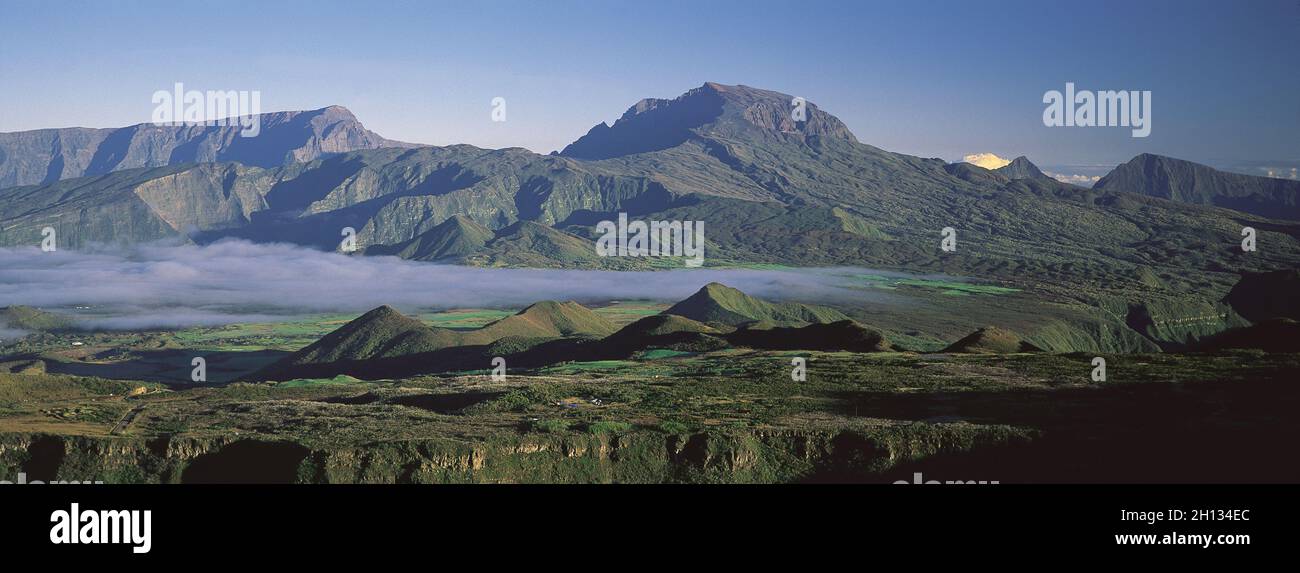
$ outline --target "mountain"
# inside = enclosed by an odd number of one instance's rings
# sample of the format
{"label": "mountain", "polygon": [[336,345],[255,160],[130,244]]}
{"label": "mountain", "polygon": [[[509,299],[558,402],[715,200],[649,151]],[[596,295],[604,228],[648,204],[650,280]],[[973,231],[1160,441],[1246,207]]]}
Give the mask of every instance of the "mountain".
{"label": "mountain", "polygon": [[690,297],[679,302],[663,312],[684,317],[703,323],[735,326],[758,321],[782,324],[828,323],[849,319],[845,315],[833,309],[796,303],[771,303],[748,295],[739,290],[714,282],[706,285]]}
{"label": "mountain", "polygon": [[1008,330],[991,326],[980,329],[961,339],[942,351],[946,353],[958,353],[1003,354],[1041,351],[1040,349],[1025,341],[1017,334]]}
{"label": "mountain", "polygon": [[1300,269],[1287,269],[1261,273],[1245,273],[1224,299],[1237,313],[1251,321],[1258,322],[1276,318],[1287,318],[1300,321]]}
{"label": "mountain", "polygon": [[292,367],[313,364],[351,362],[395,357],[432,351],[460,344],[459,335],[454,331],[431,327],[416,319],[408,317],[386,305],[369,311],[304,348],[290,355],[273,365],[269,370],[286,370]]}
{"label": "mountain", "polygon": [[769,137],[831,137],[856,142],[856,138],[840,120],[805,101],[803,122],[796,119],[795,99],[785,94],[743,86],[730,86],[709,82],[672,100],[648,98],[642,100],[630,108],[611,126],[605,123],[598,124],[585,135],[560,152],[561,156],[585,159],[605,159],[672,148],[698,137],[741,138],[758,134]]}
{"label": "mountain", "polygon": [[390,255],[412,260],[433,261],[467,256],[480,252],[495,235],[492,230],[477,223],[463,215],[456,214],[414,238],[391,245],[376,245],[365,249],[366,255]]}
{"label": "mountain", "polygon": [[1053,179],[1044,173],[1024,156],[1019,156],[1003,167],[992,170],[1010,179]]}
{"label": "mountain", "polygon": [[994,185],[1003,185],[1011,181],[1007,176],[994,170],[989,169],[966,162],[951,163],[944,166],[945,171],[950,174],[965,181],[977,184]]}
{"label": "mountain", "polygon": [[64,179],[105,174],[125,169],[194,163],[235,162],[250,166],[271,167],[288,163],[309,161],[331,154],[386,147],[414,147],[410,144],[387,140],[367,130],[348,109],[339,106],[332,106],[316,110],[266,113],[260,115],[260,133],[254,137],[241,137],[242,125],[208,126],[201,125],[159,126],[149,123],[110,129],[66,128],[0,133],[0,188],[6,187],[50,183]]}
{"label": "mountain", "polygon": [[1278,219],[1300,219],[1300,181],[1287,180],[1225,172],[1192,162],[1151,154],[1141,154],[1111,171],[1094,185],[1095,190],[1131,192],[1188,203],[1217,206]]}
{"label": "mountain", "polygon": [[[789,115],[793,97],[768,90],[707,83],[678,98],[645,100],[617,122],[575,142],[564,154],[540,155],[518,148],[487,150],[465,145],[362,150],[267,168],[228,162],[131,169],[48,184],[0,189],[0,246],[39,245],[43,226],[57,227],[60,248],[76,249],[92,243],[133,243],[168,238],[204,243],[226,238],[289,243],[336,251],[342,228],[352,227],[366,252],[437,256],[444,241],[467,251],[478,241],[455,239],[471,227],[463,221],[409,244],[457,215],[495,233],[479,251],[440,260],[477,265],[618,269],[682,268],[679,260],[595,256],[594,225],[624,213],[635,220],[696,221],[705,223],[705,265],[849,266],[975,278],[1021,288],[1034,303],[1021,311],[1031,323],[1015,326],[1054,350],[1136,350],[1176,343],[1234,326],[1216,306],[1243,274],[1300,267],[1300,228],[1252,214],[1113,189],[1086,189],[1043,178],[1013,179],[996,172],[882,150],[860,142],[832,116],[809,101],[804,122]],[[1259,229],[1260,250],[1244,257],[1239,249],[1242,226]],[[957,252],[941,251],[938,233],[948,226],[960,235]],[[963,301],[947,301],[959,312]]]}
{"label": "mountain", "polygon": [[665,349],[694,352],[703,352],[722,349],[729,346],[718,330],[699,322],[684,317],[667,314],[660,314],[643,318],[625,326],[599,343],[599,358],[626,358],[647,350],[656,349]]}
{"label": "mountain", "polygon": [[706,324],[681,316],[665,313],[645,317],[625,326],[613,336],[619,338],[625,337],[636,338],[656,337],[680,333],[720,334],[720,331]]}
{"label": "mountain", "polygon": [[[602,169],[591,169],[570,159],[534,154],[523,149],[485,150],[468,146],[404,149],[389,148],[355,152],[272,168],[252,167],[237,163],[214,163],[135,169],[41,185],[0,189],[0,246],[38,244],[43,226],[57,227],[61,248],[79,248],[89,243],[135,243],[173,237],[204,243],[230,237],[259,242],[287,242],[335,251],[343,227],[356,228],[359,246],[396,245],[425,233],[456,214],[497,232],[522,220],[550,228],[568,219],[624,209],[642,214],[670,206],[673,195],[646,177],[617,175]],[[545,230],[523,225],[506,231],[518,232],[521,246],[535,240],[575,243],[577,239],[539,237]],[[594,244],[587,244],[580,259],[594,257]]]}

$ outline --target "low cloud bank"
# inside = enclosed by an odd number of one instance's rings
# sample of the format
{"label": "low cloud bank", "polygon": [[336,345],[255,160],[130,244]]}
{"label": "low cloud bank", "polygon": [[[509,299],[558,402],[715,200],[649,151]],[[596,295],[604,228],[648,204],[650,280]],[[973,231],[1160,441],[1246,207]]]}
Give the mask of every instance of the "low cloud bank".
{"label": "low cloud bank", "polygon": [[1062,182],[1085,187],[1091,187],[1099,181],[1101,177],[1100,175],[1066,174],[1046,171],[1044,173],[1050,177]]}
{"label": "low cloud bank", "polygon": [[347,256],[281,244],[257,244],[231,239],[206,246],[145,245],[125,248],[44,253],[35,248],[0,249],[0,305],[21,304],[50,309],[77,309],[89,326],[114,329],[163,328],[274,320],[285,316],[326,312],[361,312],[385,303],[405,310],[480,307],[519,307],[541,300],[573,300],[595,302],[624,299],[681,300],[713,280],[762,298],[811,302],[888,301],[891,294],[850,287],[863,285],[851,276],[860,272],[885,273],[849,268],[780,270],[706,269],[642,272],[478,268],[407,261],[390,257]]}

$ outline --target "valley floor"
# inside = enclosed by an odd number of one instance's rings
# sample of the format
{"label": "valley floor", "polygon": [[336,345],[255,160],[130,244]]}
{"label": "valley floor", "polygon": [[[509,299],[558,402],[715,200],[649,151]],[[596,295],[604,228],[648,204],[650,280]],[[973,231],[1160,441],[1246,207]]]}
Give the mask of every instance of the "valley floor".
{"label": "valley floor", "polygon": [[[710,354],[660,353],[637,360],[570,363],[529,371],[511,371],[504,381],[493,381],[486,372],[369,382],[346,378],[168,388],[159,384],[53,374],[0,374],[0,479],[97,480],[108,482],[418,482],[617,482],[845,482],[882,483],[915,479],[1001,482],[1300,482],[1300,464],[1289,451],[1300,428],[1299,355],[1254,352],[1107,355],[1107,381],[1092,382],[1092,354],[951,355],[947,354],[765,352],[734,349]],[[807,358],[807,381],[791,380],[791,359]]]}

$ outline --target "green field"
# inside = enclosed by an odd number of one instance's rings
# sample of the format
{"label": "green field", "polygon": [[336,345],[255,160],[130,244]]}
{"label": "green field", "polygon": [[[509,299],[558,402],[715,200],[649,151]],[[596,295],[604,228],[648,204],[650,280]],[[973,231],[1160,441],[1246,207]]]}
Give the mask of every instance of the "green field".
{"label": "green field", "polygon": [[1003,295],[1021,292],[1021,289],[991,285],[978,284],[948,280],[903,277],[877,274],[857,274],[852,277],[865,281],[870,287],[887,290],[896,290],[899,286],[935,290],[944,295],[966,296],[971,294],[990,295]]}

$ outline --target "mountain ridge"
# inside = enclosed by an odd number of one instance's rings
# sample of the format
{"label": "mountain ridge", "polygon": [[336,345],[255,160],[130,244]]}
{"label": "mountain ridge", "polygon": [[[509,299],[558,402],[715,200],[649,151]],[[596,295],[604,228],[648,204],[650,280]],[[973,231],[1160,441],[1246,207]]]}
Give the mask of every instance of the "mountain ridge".
{"label": "mountain ridge", "polygon": [[1296,181],[1227,172],[1194,162],[1148,153],[1143,153],[1118,166],[1095,183],[1092,189],[1124,191],[1187,203],[1217,206],[1278,219],[1300,220],[1300,181]]}
{"label": "mountain ridge", "polygon": [[172,126],[143,123],[113,128],[66,127],[0,133],[0,188],[47,183],[78,177],[101,175],[124,169],[194,163],[233,161],[252,166],[269,167],[290,162],[310,161],[329,154],[386,147],[412,147],[416,145],[386,139],[364,128],[352,112],[341,106],[333,105],[318,109],[260,113],[261,132],[255,137],[244,138],[238,133],[245,128],[236,123],[227,126],[198,124]]}
{"label": "mountain ridge", "polygon": [[[332,252],[339,248],[340,229],[353,228],[362,251],[419,257],[419,250],[392,249],[458,217],[452,227],[493,231],[488,242],[450,240],[472,254],[435,258],[469,265],[642,270],[682,267],[668,258],[596,256],[594,224],[626,212],[630,219],[705,222],[705,267],[768,264],[804,267],[847,266],[974,278],[1023,289],[1067,312],[1065,319],[1044,315],[1040,323],[1062,325],[1048,338],[1026,329],[1040,346],[1056,348],[1131,347],[1140,337],[1168,343],[1229,326],[1236,320],[1215,307],[1244,273],[1294,268],[1300,261],[1300,232],[1290,225],[1244,212],[1110,189],[1085,189],[1046,178],[1015,179],[977,167],[886,151],[834,132],[783,130],[792,97],[764,90],[708,83],[684,98],[689,112],[695,100],[719,102],[721,112],[686,124],[686,136],[673,146],[590,159],[538,154],[517,148],[489,150],[466,145],[361,150],[268,168],[229,163],[205,163],[125,170],[44,185],[0,189],[0,246],[39,245],[43,227],[57,227],[60,248],[179,239],[204,244],[226,238],[295,244]],[[633,107],[629,121],[659,112],[690,116],[662,100],[644,100]],[[1241,227],[1253,225],[1266,249],[1241,257]],[[940,250],[939,231],[951,227],[960,237],[957,252]],[[811,118],[824,113],[808,102]]]}

